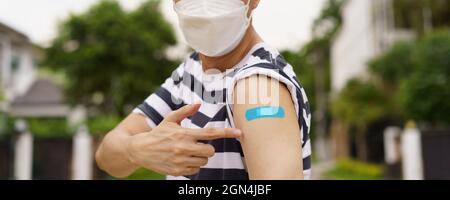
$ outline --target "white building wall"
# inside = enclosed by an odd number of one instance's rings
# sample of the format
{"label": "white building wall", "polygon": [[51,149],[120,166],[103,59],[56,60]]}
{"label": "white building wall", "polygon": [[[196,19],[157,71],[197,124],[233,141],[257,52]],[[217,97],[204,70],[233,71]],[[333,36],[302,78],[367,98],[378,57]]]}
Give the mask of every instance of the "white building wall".
{"label": "white building wall", "polygon": [[35,72],[33,60],[32,49],[31,45],[26,45],[28,46],[24,46],[13,48],[13,55],[19,56],[20,62],[19,69],[12,74],[12,80],[11,89],[14,91],[13,98],[20,96],[26,93],[29,88],[31,87],[35,80]]}
{"label": "white building wall", "polygon": [[367,67],[366,66],[367,61],[373,57],[375,53],[375,44],[374,39],[375,35],[374,31],[372,13],[372,0],[349,0],[343,11],[344,24],[332,47],[332,87],[333,91],[338,91],[345,87],[347,81],[357,76],[365,76]]}
{"label": "white building wall", "polygon": [[[1,46],[0,57],[0,67],[1,71],[0,78],[0,86],[3,90],[5,94],[7,101],[11,101],[18,96],[23,95],[31,86],[35,80],[36,76],[36,72],[34,67],[32,50],[32,46],[28,44],[19,46],[13,44],[10,40],[8,36],[4,35],[0,35],[0,42]],[[11,64],[13,56],[17,56],[20,60],[20,64],[17,70],[12,71],[12,67]]]}
{"label": "white building wall", "polygon": [[370,60],[389,49],[397,41],[414,39],[415,35],[412,30],[401,30],[394,27],[392,0],[348,0],[343,10],[344,23],[340,33],[336,38],[332,47],[332,69],[331,73],[333,91],[337,92],[344,88],[347,82],[354,77],[367,78],[367,64]]}
{"label": "white building wall", "polygon": [[[11,51],[11,46],[9,38],[7,38],[7,36],[0,34],[0,40],[1,48],[2,48],[0,52],[0,68],[1,72],[0,83],[0,87],[2,87],[5,93],[9,92],[4,89],[7,87],[9,81],[9,77],[11,77],[10,72],[11,55],[12,55]],[[10,95],[6,94],[4,95],[8,96]]]}

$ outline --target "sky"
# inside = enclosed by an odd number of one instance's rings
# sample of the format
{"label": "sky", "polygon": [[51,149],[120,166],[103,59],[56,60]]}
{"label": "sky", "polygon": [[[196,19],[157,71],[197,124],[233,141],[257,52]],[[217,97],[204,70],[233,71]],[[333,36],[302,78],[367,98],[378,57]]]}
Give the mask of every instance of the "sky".
{"label": "sky", "polygon": [[[275,48],[282,49],[289,49],[294,50],[299,48],[310,39],[312,22],[319,14],[325,0],[261,0],[260,4],[254,15],[254,25],[265,41]],[[1,22],[29,36],[32,41],[38,44],[45,46],[56,36],[58,23],[62,21],[72,13],[77,14],[85,11],[99,0],[0,0],[0,22]],[[182,46],[185,42],[177,25],[177,17],[173,10],[172,0],[162,0],[161,9],[168,21],[172,23],[176,31],[178,38]],[[143,0],[119,0],[126,10],[131,10],[137,7]]]}

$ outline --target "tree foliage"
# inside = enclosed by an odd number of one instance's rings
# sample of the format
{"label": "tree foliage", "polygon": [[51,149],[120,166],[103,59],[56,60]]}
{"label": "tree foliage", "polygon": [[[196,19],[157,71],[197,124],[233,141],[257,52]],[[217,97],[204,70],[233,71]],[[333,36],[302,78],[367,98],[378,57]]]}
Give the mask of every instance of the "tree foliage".
{"label": "tree foliage", "polygon": [[391,104],[388,108],[390,114],[395,113],[402,115],[404,118],[433,123],[449,122],[450,120],[448,113],[450,112],[450,89],[448,80],[450,76],[450,31],[446,30],[441,30],[430,34],[421,40],[407,43],[403,42],[398,43],[390,50],[370,62],[370,67],[375,78],[381,80],[384,92],[390,99]]}
{"label": "tree foliage", "polygon": [[345,2],[345,0],[328,0],[325,4],[324,8],[321,11],[319,16],[314,20],[312,30],[315,36],[311,41],[306,44],[298,51],[287,51],[281,52],[286,59],[294,68],[297,74],[308,94],[312,110],[316,108],[315,101],[316,103],[315,86],[315,68],[318,65],[324,65],[325,68],[323,76],[325,76],[325,88],[328,92],[330,88],[330,69],[331,53],[330,51],[332,42],[336,34],[340,28],[343,20],[341,14],[341,9]]}
{"label": "tree foliage", "polygon": [[408,117],[417,120],[434,123],[441,123],[448,124],[450,121],[450,65],[450,31],[439,31],[427,37],[418,43],[413,54],[411,54],[416,70],[407,78],[402,81],[399,93],[402,108]]}
{"label": "tree foliage", "polygon": [[411,56],[414,51],[415,46],[413,42],[400,42],[395,44],[392,48],[385,53],[369,62],[369,67],[372,73],[373,73],[383,80],[381,81],[392,86],[393,85],[397,85],[402,80],[408,77],[414,70],[414,62]]}
{"label": "tree foliage", "polygon": [[367,81],[356,79],[354,79],[349,81],[344,89],[339,93],[337,97],[334,101],[331,108],[333,115],[338,118],[343,122],[351,126],[356,126],[357,128],[364,129],[371,123],[375,122],[386,114],[386,98],[381,90],[373,84]]}
{"label": "tree foliage", "polygon": [[171,26],[164,18],[159,11],[159,0],[149,0],[143,3],[138,9],[128,12],[123,9],[117,1],[109,0],[103,0],[92,7],[86,12],[79,15],[72,15],[60,25],[58,36],[53,40],[51,47],[47,49],[47,56],[43,65],[62,72],[67,76],[66,91],[68,100],[74,104],[82,104],[91,108],[96,108],[101,113],[125,115],[124,107],[128,105],[134,106],[140,102],[157,87],[161,84],[177,64],[166,57],[166,48],[176,44],[176,39]]}

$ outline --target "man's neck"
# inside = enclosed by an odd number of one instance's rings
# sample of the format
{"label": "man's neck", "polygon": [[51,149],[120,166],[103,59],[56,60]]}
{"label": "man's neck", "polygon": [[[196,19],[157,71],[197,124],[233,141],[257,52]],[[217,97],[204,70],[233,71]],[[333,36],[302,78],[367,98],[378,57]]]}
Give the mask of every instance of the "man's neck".
{"label": "man's neck", "polygon": [[200,54],[200,58],[202,62],[203,70],[206,71],[212,69],[219,70],[223,72],[228,69],[232,68],[242,60],[255,45],[263,41],[252,26],[250,26],[241,42],[234,50],[227,54],[223,56],[219,57],[210,57]]}

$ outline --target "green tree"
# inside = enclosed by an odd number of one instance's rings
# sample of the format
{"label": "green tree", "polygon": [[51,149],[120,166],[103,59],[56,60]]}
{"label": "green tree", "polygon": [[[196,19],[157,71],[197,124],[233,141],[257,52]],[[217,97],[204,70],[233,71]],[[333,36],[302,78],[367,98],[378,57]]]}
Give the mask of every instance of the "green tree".
{"label": "green tree", "polygon": [[159,0],[149,0],[144,3],[136,10],[128,12],[123,9],[117,1],[109,0],[103,0],[81,15],[72,15],[60,25],[58,36],[53,40],[51,47],[47,49],[47,56],[43,64],[64,73],[67,77],[66,90],[66,96],[72,104],[82,104],[94,110],[104,114],[118,114],[123,116],[127,112],[125,108],[137,105],[169,76],[177,63],[167,58],[166,53],[167,48],[176,44],[176,39],[170,24],[164,19],[159,10]]}
{"label": "green tree", "polygon": [[328,103],[328,96],[327,94],[330,90],[330,79],[331,47],[333,39],[340,28],[343,20],[341,14],[341,9],[346,0],[328,0],[322,10],[319,16],[315,19],[312,27],[313,39],[309,42],[299,51],[286,51],[281,53],[294,68],[306,91],[307,91],[311,108],[314,112],[313,138],[316,143],[315,145],[318,149],[319,154],[318,159],[325,159],[325,149],[321,148],[325,146],[325,137],[328,127],[329,112]]}
{"label": "green tree", "polygon": [[446,124],[450,123],[450,79],[450,30],[444,30],[432,34],[426,37],[418,44],[416,49],[412,56],[415,62],[416,70],[407,78],[402,81],[399,93],[402,108],[407,117],[419,121],[432,123],[433,125]]}
{"label": "green tree", "polygon": [[389,96],[387,109],[388,115],[400,117],[405,121],[411,119],[434,124],[441,124],[450,121],[448,115],[450,108],[448,101],[450,97],[450,90],[448,87],[450,60],[450,31],[446,30],[442,30],[432,33],[421,40],[410,42],[401,42],[396,44],[388,51],[370,62],[370,68],[376,83],[380,83],[385,96]]}
{"label": "green tree", "polygon": [[[330,71],[331,53],[330,51],[333,39],[340,28],[343,21],[341,14],[341,9],[345,2],[345,0],[328,0],[319,15],[314,21],[312,29],[315,36],[311,41],[307,43],[298,51],[283,51],[282,54],[287,61],[293,66],[297,74],[308,94],[312,110],[316,110],[316,86],[317,84],[316,75],[323,77],[323,83],[320,83],[327,93],[330,89]],[[318,66],[324,68],[322,73],[318,73],[316,69]]]}
{"label": "green tree", "polygon": [[367,160],[367,142],[365,138],[365,134],[369,125],[379,120],[386,115],[386,98],[381,90],[372,83],[368,81],[363,81],[356,79],[354,79],[349,81],[344,89],[340,91],[340,92],[334,100],[331,107],[332,113],[334,117],[339,119],[349,127],[355,129],[355,134],[357,153],[358,159],[365,161]]}
{"label": "green tree", "polygon": [[379,78],[381,83],[386,84],[385,87],[396,87],[400,81],[408,77],[414,70],[414,62],[411,56],[413,54],[415,47],[415,42],[398,42],[389,50],[385,53],[369,62],[370,71],[374,74]]}
{"label": "green tree", "polygon": [[414,53],[416,46],[415,42],[399,42],[394,44],[392,48],[383,54],[369,62],[369,68],[372,75],[372,82],[388,97],[392,97],[386,99],[386,106],[387,112],[385,117],[391,119],[397,119],[391,122],[403,124],[407,119],[405,119],[405,114],[401,108],[398,93],[400,84],[403,80],[408,78],[416,69],[416,65],[412,56]]}

